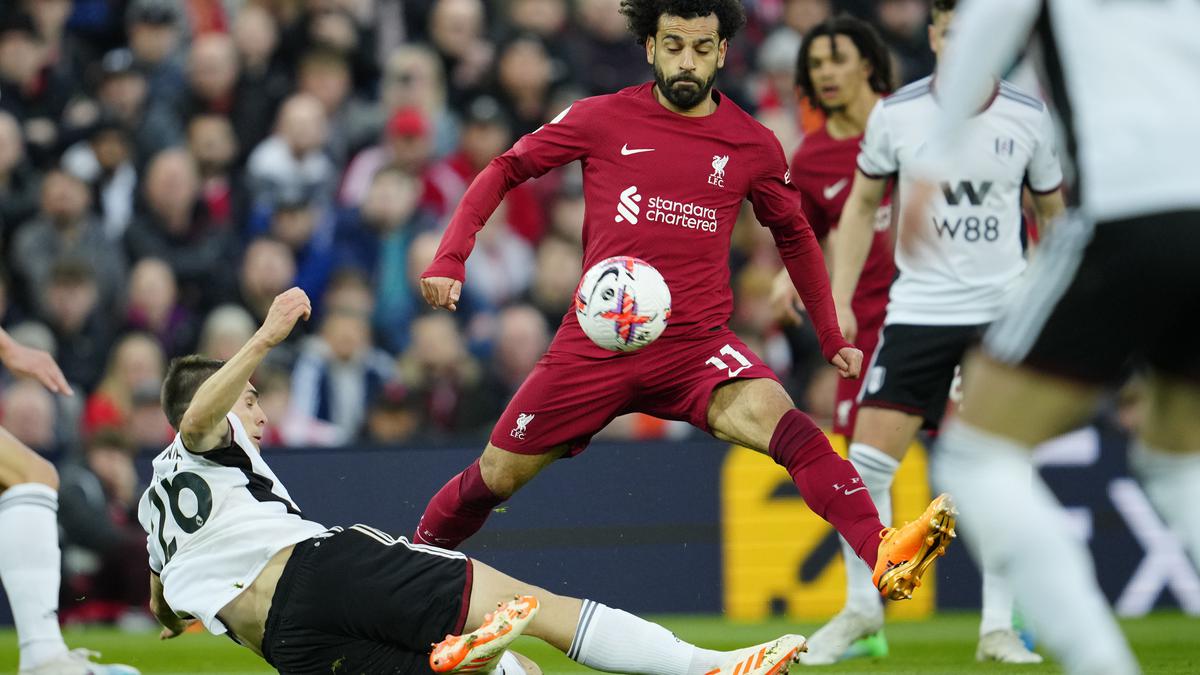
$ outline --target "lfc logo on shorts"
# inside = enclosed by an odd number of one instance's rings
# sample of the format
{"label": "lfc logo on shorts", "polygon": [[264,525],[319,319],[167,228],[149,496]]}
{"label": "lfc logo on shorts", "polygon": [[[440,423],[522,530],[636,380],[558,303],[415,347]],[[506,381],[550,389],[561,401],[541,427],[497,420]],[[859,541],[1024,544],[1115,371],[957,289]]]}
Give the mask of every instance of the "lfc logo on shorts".
{"label": "lfc logo on shorts", "polygon": [[510,431],[510,436],[522,440],[524,440],[526,436],[526,428],[535,416],[535,414],[529,413],[520,413],[517,418],[515,427]]}

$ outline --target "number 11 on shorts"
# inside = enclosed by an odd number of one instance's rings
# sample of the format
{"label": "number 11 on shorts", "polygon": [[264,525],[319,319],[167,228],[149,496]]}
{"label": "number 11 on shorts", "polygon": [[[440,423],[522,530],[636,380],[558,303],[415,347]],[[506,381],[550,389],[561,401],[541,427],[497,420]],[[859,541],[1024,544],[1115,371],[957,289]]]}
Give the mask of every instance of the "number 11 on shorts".
{"label": "number 11 on shorts", "polygon": [[728,373],[728,377],[735,377],[741,372],[752,365],[750,361],[740,352],[727,343],[720,349],[719,353],[732,358],[737,361],[738,366],[736,369],[718,356],[712,356],[705,362],[719,369],[725,369]]}

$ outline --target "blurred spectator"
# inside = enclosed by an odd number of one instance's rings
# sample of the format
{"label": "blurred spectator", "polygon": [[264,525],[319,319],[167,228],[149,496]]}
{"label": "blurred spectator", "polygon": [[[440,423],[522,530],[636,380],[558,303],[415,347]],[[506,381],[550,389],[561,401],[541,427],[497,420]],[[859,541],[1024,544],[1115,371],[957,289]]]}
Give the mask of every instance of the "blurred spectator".
{"label": "blurred spectator", "polygon": [[135,264],[130,272],[128,302],[125,311],[125,330],[143,331],[154,336],[168,358],[183,355],[192,349],[196,336],[195,316],[178,302],[178,289],[174,274],[169,265],[157,258],[147,257]]}
{"label": "blurred spectator", "polygon": [[98,207],[105,234],[112,241],[120,240],[132,219],[134,196],[138,180],[133,161],[132,139],[123,124],[114,117],[101,116],[88,132],[87,139],[71,146],[63,155],[62,164],[64,169],[90,185],[93,203]]}
{"label": "blurred spectator", "polygon": [[195,312],[233,297],[234,279],[227,271],[231,262],[237,258],[238,238],[230,224],[215,222],[200,197],[199,176],[191,157],[184,149],[170,149],[159,153],[148,165],[144,179],[142,210],[125,235],[125,243],[133,261],[148,257],[160,258],[169,264],[176,275],[181,303]]}
{"label": "blurred spectator", "polygon": [[180,124],[171,106],[150,96],[146,78],[135,66],[133,54],[130,50],[121,48],[111,51],[104,56],[100,64],[101,75],[96,95],[102,112],[116,116],[133,135],[135,150],[135,164],[140,168],[152,157],[163,149],[177,143],[181,136]]}
{"label": "blurred spectator", "polygon": [[533,280],[528,290],[526,299],[542,316],[547,325],[556,329],[561,323],[566,312],[572,308],[574,294],[582,275],[582,249],[575,243],[558,236],[549,236],[542,240],[538,248]]}
{"label": "blurred spectator", "polygon": [[279,28],[273,16],[259,4],[246,2],[237,13],[232,33],[236,48],[240,57],[241,69],[240,90],[249,93],[268,109],[267,118],[257,121],[262,125],[258,127],[239,120],[240,152],[244,153],[242,159],[270,133],[270,125],[276,114],[281,101],[287,96],[290,85],[287,74],[277,58],[277,51],[279,44]]}
{"label": "blurred spectator", "polygon": [[241,224],[248,209],[246,192],[239,171],[235,165],[238,155],[238,143],[228,116],[214,114],[202,114],[192,118],[187,127],[187,146],[198,171],[201,183],[200,192],[204,208],[215,222]]}
{"label": "blurred spectator", "polygon": [[[119,339],[109,355],[104,375],[95,391],[88,397],[82,420],[82,429],[86,439],[104,428],[124,432],[129,428],[132,413],[134,393],[140,390],[157,391],[161,385],[165,367],[165,358],[161,347],[153,337],[143,333],[130,333]],[[157,431],[156,438],[162,438],[164,430],[161,426]]]}
{"label": "blurred spectator", "polygon": [[30,15],[45,45],[45,62],[52,74],[53,79],[58,82],[78,82],[84,72],[86,59],[86,47],[76,36],[66,30],[66,24],[72,13],[73,5],[72,0],[21,0],[20,4],[23,10]]}
{"label": "blurred spectator", "polygon": [[7,241],[18,226],[33,216],[38,210],[40,179],[26,156],[19,121],[10,113],[0,110],[0,236]]}
{"label": "blurred spectator", "polygon": [[132,392],[131,401],[132,407],[126,428],[132,442],[136,448],[149,449],[158,452],[172,441],[176,432],[170,425],[161,407],[160,387],[144,385],[137,388]]}
{"label": "blurred spectator", "polygon": [[230,358],[253,336],[259,325],[245,309],[237,305],[227,304],[213,309],[205,319],[201,331],[197,352],[211,358],[224,361]]}
{"label": "blurred spectator", "polygon": [[111,242],[105,234],[103,226],[90,212],[90,195],[86,183],[64,171],[56,169],[47,174],[41,186],[41,208],[38,215],[20,229],[16,236],[11,253],[11,268],[24,284],[26,297],[34,308],[40,304],[39,294],[46,288],[51,269],[57,261],[69,258],[84,261],[90,266],[100,296],[99,301],[109,307],[118,306],[123,295],[127,262],[118,242]]}
{"label": "blurred spectator", "polygon": [[301,5],[301,13],[295,20],[287,23],[282,46],[285,58],[292,63],[298,62],[302,54],[314,48],[330,49],[340,53],[351,66],[357,86],[363,89],[378,79],[378,69],[375,59],[375,26],[373,22],[374,2],[359,0],[316,0]]}
{"label": "blurred spectator", "polygon": [[485,34],[485,8],[482,0],[436,0],[429,15],[428,35],[431,43],[441,57],[447,77],[448,100],[452,106],[459,107],[481,90],[489,67],[494,59],[494,47]]}
{"label": "blurred spectator", "polygon": [[493,397],[491,412],[493,416],[501,414],[504,408],[548,348],[551,337],[549,326],[541,313],[535,308],[526,304],[515,304],[501,310],[497,317],[497,331],[483,392]]}
{"label": "blurred spectator", "polygon": [[126,26],[130,48],[137,68],[146,78],[149,98],[173,107],[181,97],[184,90],[184,71],[179,47],[181,34],[179,5],[173,0],[133,0],[129,3],[126,18]]}
{"label": "blurred spectator", "polygon": [[[435,206],[440,216],[448,216],[479,172],[493,159],[507,150],[512,142],[512,126],[499,103],[494,97],[486,96],[474,100],[467,106],[459,150],[430,169],[430,178],[439,197]],[[539,240],[545,228],[545,216],[530,184],[522,184],[509,191],[504,200],[508,215],[507,220],[515,232],[531,242]]]}
{"label": "blurred spectator", "polygon": [[0,422],[6,430],[27,446],[43,454],[53,454],[59,450],[55,431],[56,427],[56,409],[52,394],[37,381],[29,379],[22,379],[14,382],[5,389],[0,400]]}
{"label": "blurred spectator", "polygon": [[572,72],[584,70],[577,64],[572,64],[570,51],[571,33],[569,24],[570,4],[567,0],[511,0],[507,5],[507,20],[510,28],[518,32],[525,32],[535,34],[544,41],[554,62],[553,67],[558,77],[562,77]]}
{"label": "blurred spectator", "polygon": [[324,146],[337,166],[344,165],[352,151],[372,141],[374,116],[373,107],[353,94],[350,68],[344,56],[336,50],[318,48],[304,54],[298,66],[297,89],[299,93],[313,95],[322,105],[329,123],[329,136]]}
{"label": "blurred spectator", "polygon": [[284,243],[265,237],[261,237],[251,242],[245,252],[239,277],[239,288],[241,302],[250,312],[257,325],[264,319],[275,296],[291,287],[296,276],[296,264],[290,249]]}
{"label": "blurred spectator", "polygon": [[619,12],[620,0],[581,0],[577,3],[582,36],[572,43],[576,51],[575,62],[589,65],[580,73],[581,83],[591,95],[614,93],[620,89],[652,79],[652,74],[648,71],[645,57],[644,46],[638,44],[627,32],[625,18]]}
{"label": "blurred spectator", "polygon": [[[304,342],[292,374],[291,408],[295,414],[331,422],[349,439],[359,438],[364,430],[368,403],[385,383],[392,379],[395,365],[390,356],[372,344],[369,310],[350,302],[341,303],[330,301],[325,303],[320,322],[319,332]],[[361,290],[369,299],[369,290],[364,284]]]}
{"label": "blurred spectator", "polygon": [[60,135],[59,122],[71,92],[70,85],[56,77],[54,73],[45,69],[47,54],[46,45],[30,15],[9,10],[0,17],[0,110],[7,110],[22,122],[25,140],[34,162],[41,165],[49,164]]}
{"label": "blurred spectator", "polygon": [[419,401],[402,384],[388,383],[372,402],[367,414],[367,438],[372,442],[389,444],[402,443],[416,436],[420,431],[422,421]]}
{"label": "blurred spectator", "polygon": [[202,114],[223,115],[232,122],[240,147],[253,147],[266,136],[279,101],[252,88],[257,83],[241,78],[237,49],[233,38],[225,34],[210,33],[197,37],[192,43],[188,60],[187,87],[179,106],[178,118],[185,121]]}
{"label": "blurred spectator", "polygon": [[547,103],[553,86],[566,76],[565,63],[553,61],[545,40],[536,34],[530,32],[516,35],[500,46],[495,71],[496,92],[503,102],[509,116],[514,122],[515,135],[520,136],[532,132],[553,116],[548,114]]}
{"label": "blurred spectator", "polygon": [[905,84],[929,75],[934,69],[935,59],[928,42],[929,8],[927,0],[877,0],[877,17],[881,35],[897,59],[898,69],[901,84]]}
{"label": "blurred spectator", "polygon": [[474,433],[482,430],[494,417],[488,405],[489,396],[483,390],[483,369],[480,363],[467,352],[466,343],[453,318],[445,312],[419,317],[412,325],[410,345],[399,360],[400,381],[416,399],[423,421],[423,432],[434,435]]}
{"label": "blurred spectator", "polygon": [[308,194],[292,192],[290,188],[279,193],[270,218],[269,229],[270,236],[289,247],[296,265],[296,274],[292,285],[301,287],[311,298],[320,298],[331,273],[335,259],[334,238],[336,227],[336,219],[331,207],[314,201]]}
{"label": "blurred spectator", "polygon": [[57,262],[51,268],[44,292],[43,318],[53,332],[58,348],[56,358],[67,380],[85,391],[91,391],[99,380],[102,368],[113,342],[115,323],[119,317],[109,306],[101,305],[99,292],[92,268],[84,262],[70,259]]}
{"label": "blurred spectator", "polygon": [[60,466],[59,511],[64,569],[60,618],[68,622],[125,622],[132,615],[145,616],[150,590],[145,580],[149,572],[145,551],[145,535],[136,518],[136,499],[138,495],[138,478],[133,459],[137,448],[120,432],[110,430],[96,434],[87,441],[83,458]]}
{"label": "blurred spectator", "polygon": [[380,93],[382,113],[381,120],[391,119],[401,108],[414,107],[421,111],[427,123],[431,125],[432,155],[436,158],[441,158],[449,154],[457,147],[460,130],[457,112],[448,106],[445,76],[442,63],[436,52],[426,46],[417,44],[406,44],[391,53],[387,59]]}
{"label": "blurred spectator", "polygon": [[387,122],[382,143],[365,149],[357,154],[346,170],[340,191],[339,200],[345,206],[360,206],[375,175],[385,166],[390,166],[422,178],[422,202],[440,207],[441,199],[429,179],[429,162],[432,155],[432,141],[428,122],[422,111],[414,106],[398,109]]}
{"label": "blurred spectator", "polygon": [[298,94],[286,100],[280,109],[274,134],[258,145],[249,157],[247,173],[252,198],[256,206],[268,205],[276,201],[279,193],[285,190],[313,195],[317,199],[325,201],[333,195],[337,178],[336,168],[324,151],[328,130],[326,115],[320,101],[312,95]]}
{"label": "blurred spectator", "polygon": [[285,369],[261,368],[254,380],[259,396],[259,403],[267,417],[268,421],[263,433],[262,445],[270,447],[336,447],[344,444],[348,437],[340,428],[328,422],[306,415],[291,404],[291,376]]}
{"label": "blurred spectator", "polygon": [[471,278],[477,293],[492,305],[502,305],[517,298],[526,292],[533,277],[535,260],[533,250],[528,241],[514,233],[507,220],[508,210],[503,202],[495,211],[485,227],[478,232],[474,248],[466,263],[466,275]]}

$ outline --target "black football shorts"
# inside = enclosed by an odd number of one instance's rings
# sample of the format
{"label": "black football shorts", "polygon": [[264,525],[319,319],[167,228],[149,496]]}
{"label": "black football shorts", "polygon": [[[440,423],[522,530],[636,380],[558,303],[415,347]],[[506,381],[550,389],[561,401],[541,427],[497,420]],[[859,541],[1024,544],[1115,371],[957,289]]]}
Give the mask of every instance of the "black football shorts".
{"label": "black football shorts", "polygon": [[1200,345],[1196,340],[1200,326],[1200,210],[1161,213],[1095,224],[1076,212],[1063,219],[1036,254],[1013,301],[987,333],[983,345],[988,355],[1004,363],[1018,364],[1090,384],[1115,386],[1140,367],[1200,384]]}
{"label": "black football shorts", "polygon": [[346,528],[336,528],[297,545],[280,578],[267,619],[262,654],[271,665],[284,674],[432,674],[427,660],[431,645],[449,634],[461,634],[469,605],[472,577],[471,561],[463,554],[411,543],[368,526],[356,525]]}

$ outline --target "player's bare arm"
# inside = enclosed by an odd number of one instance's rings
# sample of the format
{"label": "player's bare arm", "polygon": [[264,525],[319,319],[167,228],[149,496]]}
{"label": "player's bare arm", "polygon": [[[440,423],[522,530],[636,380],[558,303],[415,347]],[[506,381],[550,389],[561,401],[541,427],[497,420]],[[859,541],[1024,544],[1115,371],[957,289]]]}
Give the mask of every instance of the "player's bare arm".
{"label": "player's bare arm", "polygon": [[1051,192],[1042,194],[1032,192],[1032,199],[1040,233],[1043,237],[1051,231],[1057,218],[1065,211],[1065,200],[1061,189],[1057,189]]}
{"label": "player's bare arm", "polygon": [[160,634],[160,639],[169,639],[180,636],[194,620],[181,619],[171,608],[164,597],[163,585],[158,575],[151,573],[150,578],[151,595],[150,600],[150,609],[163,628]]}
{"label": "player's bare arm", "polygon": [[228,441],[230,430],[224,419],[243,393],[251,376],[267,353],[286,338],[301,318],[308,319],[311,313],[311,302],[303,290],[293,287],[275,298],[262,325],[250,340],[197,390],[180,423],[179,431],[185,446],[190,452],[201,453],[221,446]]}
{"label": "player's bare arm", "polygon": [[4,330],[0,328],[0,360],[4,366],[17,375],[35,378],[52,392],[70,396],[73,392],[61,370],[51,355],[44,351],[24,346],[18,343]]}
{"label": "player's bare arm", "polygon": [[885,197],[887,179],[870,177],[856,170],[854,181],[836,229],[830,235],[832,254],[832,292],[840,325],[847,340],[853,341],[857,333],[857,325],[851,306],[852,298],[868,254],[874,234],[873,226],[875,214]]}

